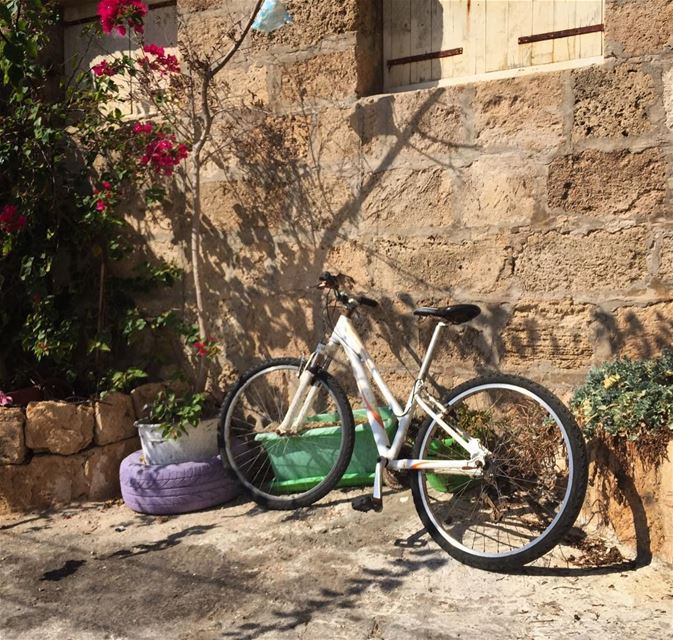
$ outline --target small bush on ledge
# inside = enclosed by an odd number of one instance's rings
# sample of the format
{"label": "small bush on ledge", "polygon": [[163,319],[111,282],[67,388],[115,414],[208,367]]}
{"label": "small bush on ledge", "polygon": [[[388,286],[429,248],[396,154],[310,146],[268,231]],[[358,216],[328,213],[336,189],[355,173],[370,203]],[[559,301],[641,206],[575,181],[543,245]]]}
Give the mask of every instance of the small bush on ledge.
{"label": "small bush on ledge", "polygon": [[668,442],[673,436],[673,351],[665,351],[658,357],[646,360],[620,359],[606,363],[589,371],[586,382],[574,393],[571,404],[580,425],[588,437],[600,437],[634,443],[646,453],[652,454],[659,460]]}

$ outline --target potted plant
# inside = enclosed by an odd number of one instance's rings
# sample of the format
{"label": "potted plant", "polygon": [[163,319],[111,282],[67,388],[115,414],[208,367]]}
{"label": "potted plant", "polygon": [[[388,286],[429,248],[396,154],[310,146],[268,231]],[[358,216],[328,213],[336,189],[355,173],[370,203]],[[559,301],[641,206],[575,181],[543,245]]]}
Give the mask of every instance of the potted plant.
{"label": "potted plant", "polygon": [[148,464],[172,464],[190,461],[207,460],[217,455],[217,418],[201,419],[207,406],[207,393],[187,393],[179,396],[173,389],[164,388],[157,395],[153,402],[145,406],[145,415],[136,423],[145,460]]}

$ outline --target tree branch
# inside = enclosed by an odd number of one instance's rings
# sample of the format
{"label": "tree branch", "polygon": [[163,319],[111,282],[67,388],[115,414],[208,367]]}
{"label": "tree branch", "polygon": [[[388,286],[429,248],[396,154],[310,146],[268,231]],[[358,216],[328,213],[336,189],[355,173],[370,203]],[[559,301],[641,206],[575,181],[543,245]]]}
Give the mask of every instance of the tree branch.
{"label": "tree branch", "polygon": [[249,32],[261,8],[261,6],[264,0],[257,0],[256,4],[245,27],[228,52],[220,60],[213,63],[210,67],[207,72],[210,78],[214,77],[229,61],[238,50]]}

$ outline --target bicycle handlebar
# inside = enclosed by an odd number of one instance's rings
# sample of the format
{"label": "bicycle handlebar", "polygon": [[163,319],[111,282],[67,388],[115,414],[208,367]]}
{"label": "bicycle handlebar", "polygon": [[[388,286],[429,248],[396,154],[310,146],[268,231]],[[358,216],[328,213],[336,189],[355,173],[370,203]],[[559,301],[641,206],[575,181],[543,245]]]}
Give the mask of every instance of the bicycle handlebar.
{"label": "bicycle handlebar", "polygon": [[320,274],[318,288],[325,289],[331,289],[335,291],[338,300],[347,307],[361,305],[372,307],[378,307],[379,303],[374,299],[364,296],[353,296],[341,291],[341,287],[347,284],[353,284],[353,279],[344,274],[333,274],[326,271]]}
{"label": "bicycle handlebar", "polygon": [[375,300],[364,296],[356,296],[355,299],[359,304],[371,307],[378,307],[379,303]]}

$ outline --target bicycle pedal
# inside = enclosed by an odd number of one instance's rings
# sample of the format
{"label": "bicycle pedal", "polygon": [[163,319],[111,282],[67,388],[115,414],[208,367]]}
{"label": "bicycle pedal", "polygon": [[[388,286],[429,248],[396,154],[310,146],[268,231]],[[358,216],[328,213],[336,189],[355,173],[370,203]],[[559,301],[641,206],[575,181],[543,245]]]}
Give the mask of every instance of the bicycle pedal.
{"label": "bicycle pedal", "polygon": [[352,501],[352,508],[357,511],[364,512],[374,511],[377,512],[381,512],[383,508],[383,501],[370,496],[360,496]]}

